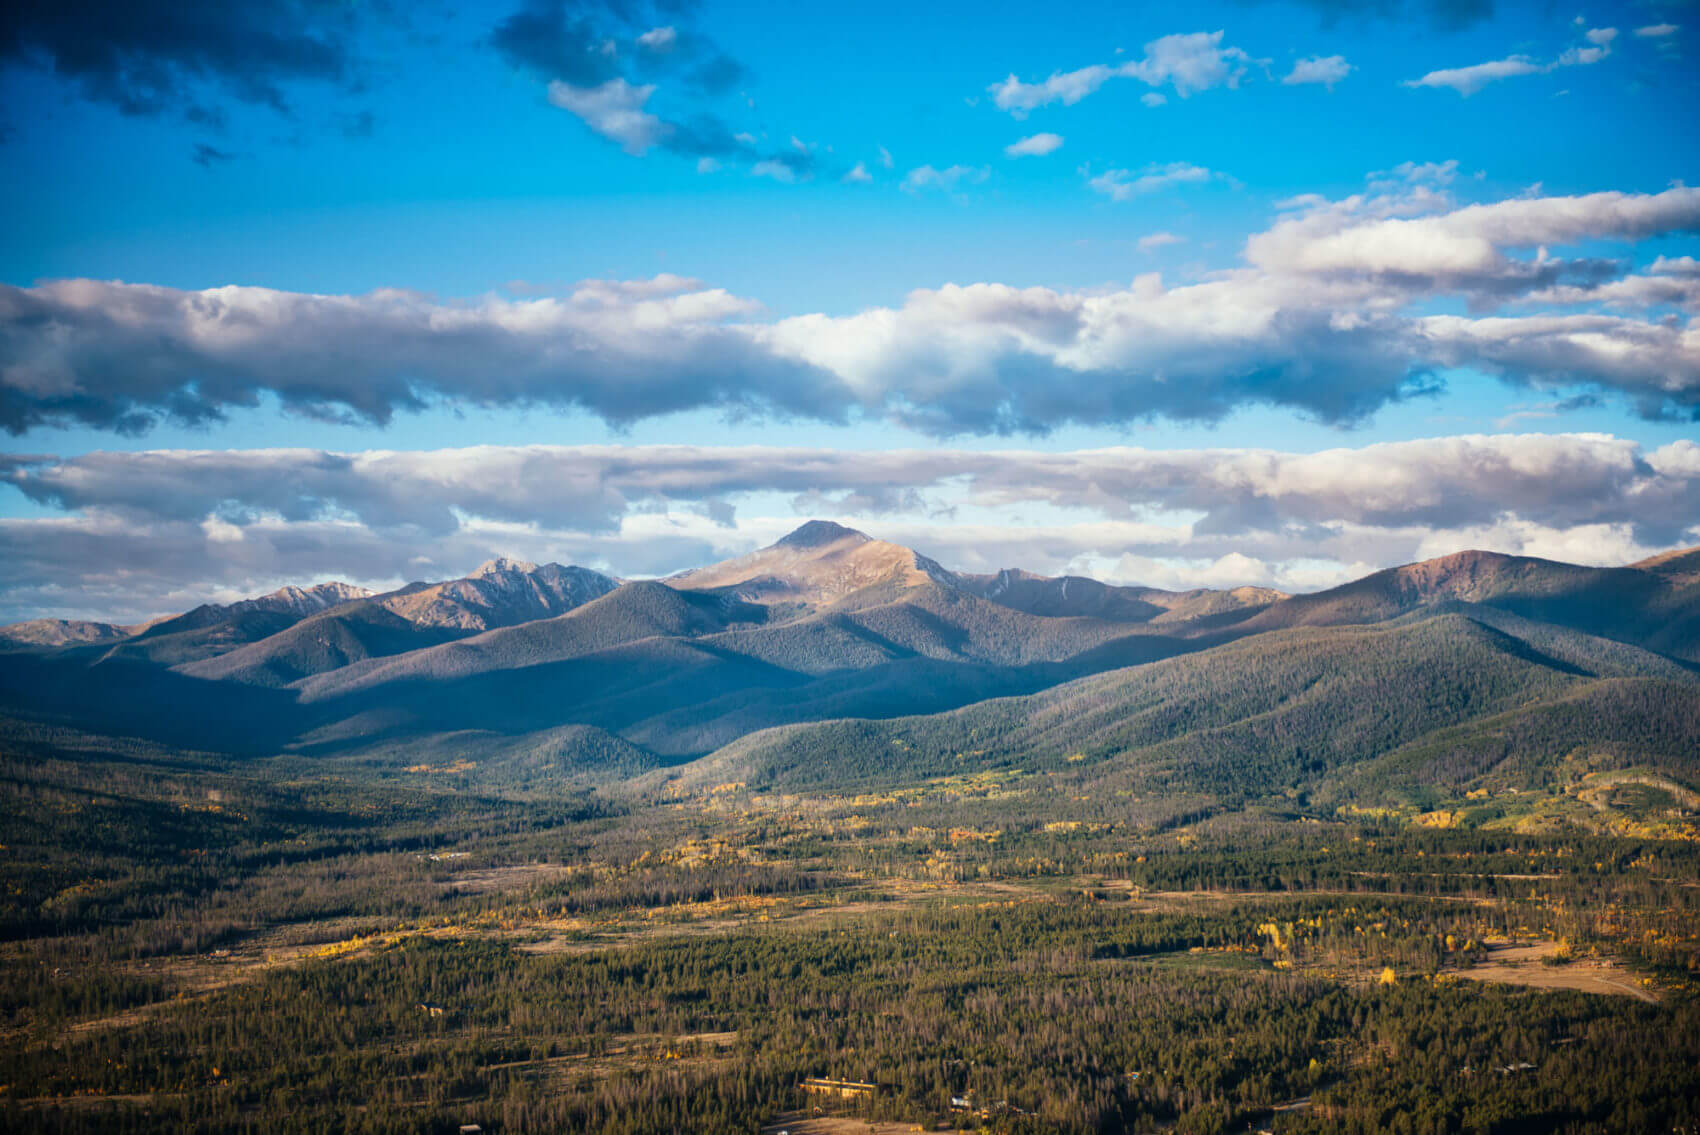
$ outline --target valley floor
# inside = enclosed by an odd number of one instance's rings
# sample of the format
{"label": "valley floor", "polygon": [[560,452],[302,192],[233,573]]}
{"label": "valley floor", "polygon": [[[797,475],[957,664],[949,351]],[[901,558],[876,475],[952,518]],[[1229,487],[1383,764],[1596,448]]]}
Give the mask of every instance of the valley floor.
{"label": "valley floor", "polygon": [[1236,805],[1094,797],[1060,774],[943,778],[856,796],[768,796],[722,785],[694,793],[507,795],[298,760],[244,763],[153,748],[12,741],[4,763],[4,938],[0,955],[0,1125],[12,1130],[493,1131],[786,1131],[852,1135],[922,1130],[1614,1131],[1673,1130],[1700,1120],[1700,844],[1655,834],[1434,824],[1422,816],[1313,810],[1280,800]]}

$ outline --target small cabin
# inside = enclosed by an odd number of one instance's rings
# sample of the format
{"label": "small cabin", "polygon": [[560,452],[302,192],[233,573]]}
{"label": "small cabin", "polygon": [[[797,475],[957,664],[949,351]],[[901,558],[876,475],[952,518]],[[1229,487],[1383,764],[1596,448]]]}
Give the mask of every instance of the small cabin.
{"label": "small cabin", "polygon": [[847,1099],[871,1098],[877,1090],[875,1084],[816,1077],[812,1077],[804,1079],[800,1086],[806,1092],[819,1095],[829,1095]]}

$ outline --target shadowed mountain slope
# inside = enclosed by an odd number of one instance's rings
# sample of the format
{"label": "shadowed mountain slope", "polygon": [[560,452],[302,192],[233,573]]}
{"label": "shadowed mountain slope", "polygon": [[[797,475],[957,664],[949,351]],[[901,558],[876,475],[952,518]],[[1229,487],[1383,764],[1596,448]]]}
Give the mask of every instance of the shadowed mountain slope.
{"label": "shadowed mountain slope", "polygon": [[[1585,636],[1572,635],[1566,644],[1569,660],[1456,612],[1376,626],[1298,627],[1232,642],[1210,650],[1070,682],[1028,697],[991,701],[943,714],[886,721],[845,721],[790,727],[747,736],[683,772],[686,783],[735,781],[787,789],[922,779],[989,768],[1055,769],[1080,764],[1122,774],[1149,790],[1186,790],[1230,794],[1302,788],[1347,765],[1386,755],[1436,732],[1480,717],[1527,709],[1607,681],[1659,689],[1700,690],[1700,681],[1664,659],[1607,642],[1589,652]],[[1576,664],[1579,653],[1595,666],[1590,670]]]}
{"label": "shadowed mountain slope", "polygon": [[344,603],[296,622],[251,644],[181,667],[188,676],[266,686],[280,686],[367,659],[421,650],[494,627],[513,625],[568,611],[615,589],[617,582],[594,571],[554,564],[537,566],[500,559],[483,565],[473,576],[431,585],[416,584],[394,592]]}
{"label": "shadowed mountain slope", "polygon": [[1625,568],[1591,568],[1475,551],[1391,569],[1318,594],[1287,596],[1261,588],[1175,592],[1012,571],[959,576],[916,551],[818,520],[762,550],[665,580],[623,584],[589,570],[495,560],[470,577],[365,596],[334,584],[189,612],[114,641],[130,628],[45,624],[16,633],[37,638],[0,652],[0,708],[12,714],[227,751],[403,756],[412,751],[498,759],[532,784],[551,774],[609,781],[684,762],[680,784],[734,781],[784,788],[897,782],[985,769],[1071,769],[1108,791],[1176,791],[1242,798],[1268,792],[1368,794],[1491,777],[1532,784],[1567,762],[1640,760],[1670,770],[1694,763],[1680,720],[1700,688],[1700,552],[1676,553]]}
{"label": "shadowed mountain slope", "polygon": [[693,637],[714,633],[740,622],[759,622],[767,617],[765,609],[727,597],[677,592],[657,582],[642,581],[626,584],[562,615],[489,631],[479,635],[393,657],[371,658],[311,677],[300,684],[303,702],[322,701],[380,687],[389,682],[445,681],[569,660],[645,639]]}
{"label": "shadowed mountain slope", "polygon": [[1203,589],[1184,592],[1170,592],[1152,588],[1116,586],[1080,576],[1045,577],[1017,569],[1005,569],[992,575],[957,575],[958,584],[970,593],[1014,609],[1045,617],[1088,616],[1120,622],[1144,622],[1182,621],[1238,611],[1248,614],[1288,596],[1268,588],[1242,587],[1224,591]]}

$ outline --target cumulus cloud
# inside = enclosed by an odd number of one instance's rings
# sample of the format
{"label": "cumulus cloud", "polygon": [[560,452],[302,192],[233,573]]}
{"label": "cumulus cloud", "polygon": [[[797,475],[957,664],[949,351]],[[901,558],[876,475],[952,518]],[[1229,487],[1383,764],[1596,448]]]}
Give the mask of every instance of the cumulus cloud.
{"label": "cumulus cloud", "polygon": [[1249,239],[1246,258],[1262,267],[1315,274],[1395,279],[1432,289],[1542,285],[1574,265],[1559,261],[1524,261],[1508,256],[1508,250],[1568,244],[1588,239],[1639,240],[1659,233],[1700,231],[1700,188],[1677,187],[1658,194],[1595,193],[1581,196],[1520,198],[1417,216],[1396,215],[1408,209],[1430,209],[1436,200],[1421,191],[1414,196],[1315,204]]}
{"label": "cumulus cloud", "polygon": [[1674,35],[1681,28],[1677,25],[1666,23],[1638,27],[1633,34],[1640,38],[1651,38],[1660,39]]}
{"label": "cumulus cloud", "polygon": [[[209,596],[335,575],[373,584],[456,574],[497,553],[576,561],[626,575],[667,573],[768,542],[812,512],[847,518],[966,570],[1079,570],[1144,583],[1331,582],[1376,567],[1473,545],[1590,561],[1630,558],[1700,538],[1700,445],[1681,441],[1654,450],[1608,435],[1495,435],[1428,439],[1306,454],[1254,449],[1150,450],[1123,448],[1063,453],[934,449],[878,452],[766,447],[482,447],[424,452],[170,451],[6,458],[0,478],[54,515],[0,521],[0,610],[22,616],[46,610],[138,614]],[[750,509],[777,494],[793,503],[790,517]]]}
{"label": "cumulus cloud", "polygon": [[1649,273],[1655,275],[1667,275],[1689,277],[1700,277],[1700,259],[1690,256],[1668,257],[1660,255],[1648,269]]}
{"label": "cumulus cloud", "polygon": [[1043,132],[1019,140],[1005,147],[1005,154],[1010,157],[1033,156],[1042,156],[1050,154],[1062,146],[1064,141],[1063,137],[1055,133]]}
{"label": "cumulus cloud", "polygon": [[1631,398],[1647,417],[1676,416],[1673,405],[1686,404],[1691,421],[1697,417],[1693,407],[1700,380],[1700,331],[1661,322],[1649,322],[1610,315],[1580,314],[1469,319],[1455,316],[1430,316],[1418,322],[1420,330],[1438,360],[1451,365],[1469,365],[1504,373],[1551,389],[1574,384],[1582,377],[1607,384]]}
{"label": "cumulus cloud", "polygon": [[1238,47],[1222,46],[1223,31],[1168,35],[1145,44],[1143,57],[1116,65],[1096,64],[1066,72],[1055,72],[1044,81],[1026,83],[1013,74],[987,88],[996,106],[1019,119],[1041,107],[1057,103],[1073,106],[1114,78],[1134,78],[1152,87],[1169,87],[1180,97],[1217,87],[1237,88],[1249,65],[1260,62]]}
{"label": "cumulus cloud", "polygon": [[1281,81],[1285,85],[1323,84],[1331,91],[1335,84],[1345,79],[1356,68],[1339,55],[1325,57],[1317,56],[1298,60],[1292,69]]}
{"label": "cumulus cloud", "polygon": [[1224,32],[1220,30],[1212,33],[1203,32],[1165,36],[1146,44],[1144,58],[1123,64],[1120,73],[1140,80],[1155,88],[1169,83],[1180,97],[1219,86],[1237,88],[1249,64],[1260,62],[1241,49],[1221,44]]}
{"label": "cumulus cloud", "polygon": [[[1552,249],[1700,230],[1700,189],[1523,198],[1459,207],[1433,182],[1443,174],[1413,167],[1402,189],[1333,201],[1311,196],[1287,202],[1271,226],[1246,240],[1241,266],[1179,283],[1146,273],[1119,287],[1073,290],[977,283],[916,290],[895,306],[763,320],[759,301],[670,275],[647,281],[584,281],[556,297],[443,301],[391,289],[358,296],[312,295],[241,286],[190,290],[79,279],[0,289],[0,425],[17,435],[39,425],[73,423],[138,432],[161,416],[201,422],[272,395],[294,412],[376,422],[433,404],[576,407],[616,424],[693,408],[826,421],[883,418],[931,434],[1042,432],[1071,423],[1101,425],[1160,417],[1211,422],[1249,403],[1283,407],[1331,423],[1360,421],[1388,403],[1436,390],[1442,368],[1473,367],[1552,394],[1619,393],[1649,417],[1700,414],[1700,336],[1684,316],[1693,295],[1691,258],[1662,258],[1644,273],[1626,275],[1621,260],[1553,256]],[[1121,197],[1210,175],[1198,166],[1107,173],[1099,191]],[[904,178],[908,190],[952,190],[988,177],[985,167],[921,167]],[[1438,302],[1465,314],[1434,315]]]}
{"label": "cumulus cloud", "polygon": [[617,76],[593,88],[580,88],[559,80],[551,81],[548,87],[548,96],[551,103],[576,115],[593,131],[620,144],[627,153],[640,157],[658,142],[664,128],[659,118],[643,109],[656,88],[652,85],[633,86]]}

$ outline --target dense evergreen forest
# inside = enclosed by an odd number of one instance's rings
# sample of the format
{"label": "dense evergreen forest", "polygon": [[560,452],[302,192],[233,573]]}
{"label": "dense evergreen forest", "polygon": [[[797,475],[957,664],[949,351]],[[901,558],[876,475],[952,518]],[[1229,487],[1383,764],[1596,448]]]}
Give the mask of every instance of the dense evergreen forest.
{"label": "dense evergreen forest", "polygon": [[[5,800],[0,865],[0,1126],[45,1131],[555,1131],[807,1131],[813,1115],[989,1131],[1682,1131],[1700,1122],[1700,852],[1677,785],[1651,770],[1500,796],[1478,795],[1443,813],[1276,793],[1254,801],[1111,786],[1089,762],[935,776],[865,791],[771,794],[732,784],[576,791],[448,763],[413,766],[295,757],[253,761],[12,725],[0,771]],[[845,1092],[808,1087],[811,1077],[852,1084]],[[1576,807],[1610,823],[1569,823]]]}

